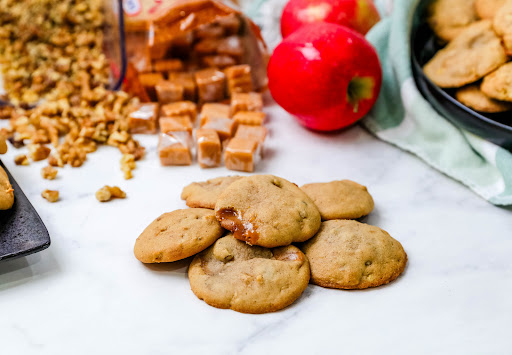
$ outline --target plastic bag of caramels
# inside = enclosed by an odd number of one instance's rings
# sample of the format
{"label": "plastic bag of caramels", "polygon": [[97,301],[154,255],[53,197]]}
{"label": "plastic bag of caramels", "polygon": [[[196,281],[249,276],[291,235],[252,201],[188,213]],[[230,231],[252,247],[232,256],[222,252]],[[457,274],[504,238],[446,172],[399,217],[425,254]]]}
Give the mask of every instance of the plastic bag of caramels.
{"label": "plastic bag of caramels", "polygon": [[228,100],[232,91],[244,92],[264,90],[267,85],[266,70],[268,59],[268,52],[258,27],[242,13],[234,3],[226,1],[206,0],[124,0],[126,47],[128,63],[124,89],[146,101],[157,101],[164,105],[170,101],[188,100],[200,103]]}

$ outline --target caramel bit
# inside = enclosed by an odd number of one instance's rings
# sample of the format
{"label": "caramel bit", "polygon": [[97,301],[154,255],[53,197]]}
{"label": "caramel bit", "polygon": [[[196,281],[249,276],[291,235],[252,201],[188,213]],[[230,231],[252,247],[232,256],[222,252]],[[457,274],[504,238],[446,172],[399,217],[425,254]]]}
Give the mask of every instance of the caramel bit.
{"label": "caramel bit", "polygon": [[58,172],[59,171],[51,166],[47,166],[41,169],[41,175],[43,179],[52,180],[54,180],[56,177]]}
{"label": "caramel bit", "polygon": [[222,227],[232,232],[235,238],[246,242],[247,244],[252,245],[258,240],[259,236],[256,231],[256,227],[253,222],[244,221],[241,212],[231,208],[221,209],[215,213],[220,222]]}
{"label": "caramel bit", "polygon": [[273,259],[281,261],[298,261],[302,262],[304,259],[304,257],[302,253],[290,251],[285,249],[286,248],[277,248],[273,250]]}
{"label": "caramel bit", "polygon": [[54,190],[50,190],[46,189],[41,194],[41,196],[51,203],[57,202],[59,198],[59,191]]}
{"label": "caramel bit", "polygon": [[105,185],[105,186],[98,190],[95,195],[97,200],[101,202],[107,202],[113,199],[114,198],[119,198],[123,199],[126,198],[126,193],[116,186],[110,187],[112,186]]}

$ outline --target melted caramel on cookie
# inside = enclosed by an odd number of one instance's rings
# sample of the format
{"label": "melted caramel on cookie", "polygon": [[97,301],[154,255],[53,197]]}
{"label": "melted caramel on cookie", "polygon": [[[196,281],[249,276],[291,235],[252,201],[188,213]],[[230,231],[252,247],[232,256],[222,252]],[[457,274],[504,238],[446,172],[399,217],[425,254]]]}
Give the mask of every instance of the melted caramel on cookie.
{"label": "melted caramel on cookie", "polygon": [[232,232],[235,238],[246,242],[251,245],[255,244],[259,237],[258,233],[256,231],[256,227],[253,222],[244,221],[240,212],[232,208],[227,208],[217,211],[216,215],[220,222],[223,228],[227,229]]}

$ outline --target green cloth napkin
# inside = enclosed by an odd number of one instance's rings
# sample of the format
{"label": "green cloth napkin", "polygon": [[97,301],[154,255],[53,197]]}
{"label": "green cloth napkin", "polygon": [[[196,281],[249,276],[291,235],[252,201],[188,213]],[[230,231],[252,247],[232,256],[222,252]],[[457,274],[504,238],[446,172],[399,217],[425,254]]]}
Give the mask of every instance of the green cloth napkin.
{"label": "green cloth napkin", "polygon": [[512,205],[512,154],[498,146],[453,125],[438,113],[422,96],[415,84],[412,74],[410,55],[410,35],[414,11],[421,0],[394,0],[393,11],[373,28],[366,37],[375,47],[379,55],[383,69],[383,84],[379,98],[373,109],[362,122],[364,126],[381,139],[416,155],[438,170],[466,185],[483,198],[496,205]]}
{"label": "green cloth napkin", "polygon": [[[379,138],[416,155],[435,168],[467,186],[483,198],[496,205],[512,205],[512,154],[501,148],[453,125],[438,113],[422,96],[415,85],[412,75],[410,56],[410,35],[414,11],[421,0],[374,0],[384,18],[368,33],[367,38],[375,47],[379,55],[383,69],[383,84],[378,101],[370,113],[362,120],[362,124]],[[262,25],[265,38],[272,48],[280,41],[279,18],[282,9],[287,0],[241,0],[242,7],[258,24]]]}

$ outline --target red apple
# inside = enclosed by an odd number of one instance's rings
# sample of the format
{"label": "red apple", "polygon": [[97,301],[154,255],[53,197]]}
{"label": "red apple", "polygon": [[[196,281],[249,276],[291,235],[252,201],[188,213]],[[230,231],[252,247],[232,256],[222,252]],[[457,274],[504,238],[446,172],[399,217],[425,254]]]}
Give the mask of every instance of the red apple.
{"label": "red apple", "polygon": [[302,26],[306,24],[317,22],[328,22],[346,26],[353,29],[362,34],[366,34],[372,26],[380,20],[379,14],[372,0],[290,0],[285,7],[281,19],[281,33],[284,38]]}
{"label": "red apple", "polygon": [[377,100],[382,81],[382,71],[376,51],[362,35],[346,27],[328,23],[316,23],[304,26],[283,40],[274,51],[269,63],[268,70],[269,88],[275,101],[290,113],[296,116],[303,125],[314,130],[327,131],[336,130],[351,125],[365,115]]}

